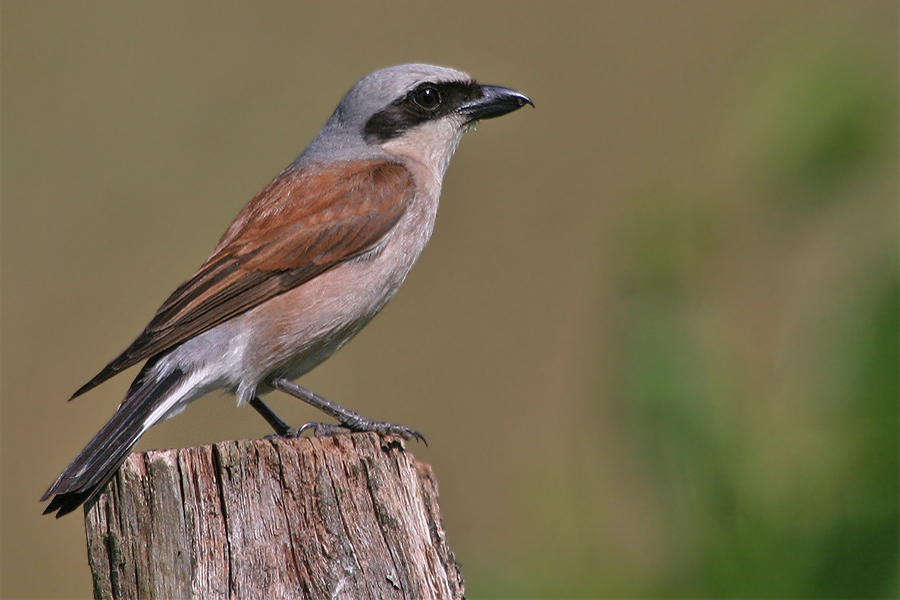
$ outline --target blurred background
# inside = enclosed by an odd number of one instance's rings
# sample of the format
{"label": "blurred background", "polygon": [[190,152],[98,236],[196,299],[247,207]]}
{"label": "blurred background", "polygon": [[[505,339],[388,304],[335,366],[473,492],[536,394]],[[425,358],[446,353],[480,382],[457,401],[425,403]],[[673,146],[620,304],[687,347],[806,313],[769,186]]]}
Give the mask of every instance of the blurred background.
{"label": "blurred background", "polygon": [[[374,418],[400,422],[424,432],[431,445],[410,444],[412,453],[435,467],[449,542],[463,566],[469,598],[898,597],[898,302],[898,4],[891,1],[815,2],[533,2],[391,3],[31,2],[3,0],[2,16],[2,596],[26,598],[91,597],[81,514],[42,518],[38,497],[115,410],[135,370],[67,405],[69,395],[130,343],[173,289],[201,264],[239,208],[303,150],[356,79],[382,66],[418,61],[456,67],[484,82],[520,89],[538,106],[480,126],[463,141],[447,174],[435,236],[398,296],[352,344],[303,380],[305,386]],[[269,434],[263,420],[216,393],[147,433],[137,449],[187,446]],[[274,409],[297,425],[319,416],[290,398],[271,396]]]}

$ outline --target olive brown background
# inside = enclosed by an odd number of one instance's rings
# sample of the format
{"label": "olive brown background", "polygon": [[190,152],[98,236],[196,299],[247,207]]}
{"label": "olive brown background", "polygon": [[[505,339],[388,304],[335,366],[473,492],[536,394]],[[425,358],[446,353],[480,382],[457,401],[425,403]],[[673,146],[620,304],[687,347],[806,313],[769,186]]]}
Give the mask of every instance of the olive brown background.
{"label": "olive brown background", "polygon": [[[90,597],[80,512],[59,520],[41,516],[40,494],[114,411],[132,372],[67,405],[66,398],[128,344],[170,292],[200,265],[239,208],[303,149],[356,79],[377,68],[415,60],[456,67],[487,83],[513,87],[531,96],[537,105],[480,126],[463,141],[446,176],[435,235],[399,295],[359,337],[302,382],[322,394],[374,418],[401,422],[424,432],[431,445],[410,444],[412,453],[435,467],[449,542],[462,564],[471,598],[566,597],[896,597],[898,590],[897,2],[532,2],[390,3],[2,2],[2,596],[36,598]],[[268,434],[262,419],[215,393],[147,434],[138,449],[185,446]],[[277,411],[297,424],[319,416],[291,399],[270,396]]]}

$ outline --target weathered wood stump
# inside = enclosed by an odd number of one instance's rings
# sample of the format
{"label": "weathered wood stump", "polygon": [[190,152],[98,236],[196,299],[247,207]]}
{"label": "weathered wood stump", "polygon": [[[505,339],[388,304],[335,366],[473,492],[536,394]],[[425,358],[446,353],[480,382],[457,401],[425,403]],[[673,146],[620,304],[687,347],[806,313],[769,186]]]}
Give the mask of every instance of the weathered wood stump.
{"label": "weathered wood stump", "polygon": [[464,594],[462,574],[447,544],[439,512],[437,484],[429,466],[415,461],[399,441],[370,434],[355,434],[336,437],[230,441],[216,445],[132,454],[97,502],[86,513],[88,552],[96,598],[178,599],[182,598],[225,599],[253,598],[458,599]]}

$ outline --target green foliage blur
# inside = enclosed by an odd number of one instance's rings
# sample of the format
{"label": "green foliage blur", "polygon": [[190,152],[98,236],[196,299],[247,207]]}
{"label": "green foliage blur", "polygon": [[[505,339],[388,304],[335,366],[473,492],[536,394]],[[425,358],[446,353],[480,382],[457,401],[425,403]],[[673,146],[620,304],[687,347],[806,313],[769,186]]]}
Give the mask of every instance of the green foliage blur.
{"label": "green foliage blur", "polygon": [[[629,201],[599,285],[612,288],[612,315],[595,333],[598,348],[612,342],[613,349],[597,353],[595,366],[610,360],[595,393],[599,404],[612,402],[614,409],[585,409],[593,427],[611,418],[626,429],[615,444],[586,443],[578,478],[552,478],[545,485],[582,489],[566,510],[526,498],[519,509],[547,530],[560,527],[571,510],[574,526],[547,543],[555,549],[524,579],[484,574],[495,597],[898,598],[900,484],[899,294],[897,221],[897,91],[894,64],[857,49],[857,39],[828,40],[798,56],[759,57],[736,76],[745,86],[723,108],[725,124],[706,155],[681,177],[648,178],[645,188]],[[621,532],[589,516],[610,509],[605,497],[624,485],[608,462],[627,465],[631,479]],[[653,541],[647,548],[626,548],[642,535]],[[607,552],[618,544],[632,554],[627,559]]]}
{"label": "green foliage blur", "polygon": [[651,585],[647,595],[722,597],[898,597],[899,484],[898,466],[898,344],[900,293],[896,231],[897,93],[887,65],[875,64],[848,45],[838,44],[780,64],[761,77],[758,93],[743,100],[731,138],[722,139],[721,156],[709,156],[707,180],[654,182],[622,229],[616,336],[622,354],[619,407],[657,495],[664,498],[661,517],[674,552],[692,556],[690,570]]}

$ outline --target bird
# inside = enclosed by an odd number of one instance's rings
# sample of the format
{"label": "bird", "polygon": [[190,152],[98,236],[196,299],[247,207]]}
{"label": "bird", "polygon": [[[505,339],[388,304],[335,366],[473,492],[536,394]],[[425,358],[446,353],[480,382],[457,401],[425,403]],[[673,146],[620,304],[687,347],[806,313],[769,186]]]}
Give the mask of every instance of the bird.
{"label": "bird", "polygon": [[[44,493],[40,502],[50,501],[43,513],[60,517],[95,501],[141,437],[153,425],[181,413],[191,402],[216,389],[235,395],[239,406],[250,404],[280,436],[297,436],[309,429],[314,436],[361,430],[408,439],[425,437],[409,427],[370,420],[293,382],[334,354],[376,316],[398,290],[433,232],[444,173],[463,135],[479,121],[507,114],[534,103],[525,95],[510,88],[481,84],[459,70],[423,64],[405,64],[373,71],[352,86],[310,145],[239,212],[204,264],[169,296],[139,336],[117,357],[72,395],[73,400],[128,368],[146,360],[113,416]],[[288,426],[260,398],[275,390],[294,396],[336,419],[338,424],[310,422],[297,429]]]}

